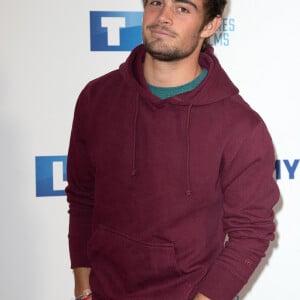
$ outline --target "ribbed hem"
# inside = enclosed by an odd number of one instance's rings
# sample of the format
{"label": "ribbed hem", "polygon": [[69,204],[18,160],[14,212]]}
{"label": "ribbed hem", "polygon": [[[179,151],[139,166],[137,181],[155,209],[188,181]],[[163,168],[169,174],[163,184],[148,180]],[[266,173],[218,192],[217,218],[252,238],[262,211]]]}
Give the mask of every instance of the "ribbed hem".
{"label": "ribbed hem", "polygon": [[216,263],[209,273],[203,279],[200,284],[196,287],[191,295],[190,299],[192,299],[197,293],[201,293],[207,297],[212,300],[232,300],[238,293],[241,289],[245,283],[242,279],[234,275],[229,271],[222,266]]}

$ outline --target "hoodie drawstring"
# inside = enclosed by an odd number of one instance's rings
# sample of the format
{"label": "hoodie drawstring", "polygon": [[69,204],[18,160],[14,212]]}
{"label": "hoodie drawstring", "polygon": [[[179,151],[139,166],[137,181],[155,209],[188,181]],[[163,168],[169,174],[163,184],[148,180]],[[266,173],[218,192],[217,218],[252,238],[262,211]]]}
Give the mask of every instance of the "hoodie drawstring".
{"label": "hoodie drawstring", "polygon": [[131,175],[134,176],[136,175],[136,142],[137,128],[137,124],[139,109],[139,95],[137,95],[136,98],[135,112],[134,116],[133,125],[132,140],[133,138],[133,146],[132,169]]}
{"label": "hoodie drawstring", "polygon": [[186,194],[187,196],[191,196],[192,192],[191,190],[190,175],[190,122],[191,110],[193,105],[191,103],[188,107],[187,113],[186,130],[186,144],[187,148],[186,159]]}

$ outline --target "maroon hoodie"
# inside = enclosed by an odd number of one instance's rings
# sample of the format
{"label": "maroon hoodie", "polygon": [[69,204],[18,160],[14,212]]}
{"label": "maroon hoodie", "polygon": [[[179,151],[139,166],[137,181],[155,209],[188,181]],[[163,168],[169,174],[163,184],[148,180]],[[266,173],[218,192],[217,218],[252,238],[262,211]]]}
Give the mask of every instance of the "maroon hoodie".
{"label": "maroon hoodie", "polygon": [[76,106],[68,158],[68,186],[66,190],[70,207],[70,221],[69,236],[71,267],[92,267],[90,281],[94,300],[191,300],[197,292],[201,292],[213,300],[231,300],[247,281],[265,253],[270,241],[274,238],[273,207],[280,195],[272,176],[274,168],[274,152],[270,136],[262,119],[243,100],[213,54],[213,50],[210,46],[200,56],[200,65],[208,70],[206,78],[196,89],[161,101],[150,92],[144,79],[142,65],[145,55],[144,46],[139,46],[132,52],[127,61],[116,70],[89,83],[81,93]]}

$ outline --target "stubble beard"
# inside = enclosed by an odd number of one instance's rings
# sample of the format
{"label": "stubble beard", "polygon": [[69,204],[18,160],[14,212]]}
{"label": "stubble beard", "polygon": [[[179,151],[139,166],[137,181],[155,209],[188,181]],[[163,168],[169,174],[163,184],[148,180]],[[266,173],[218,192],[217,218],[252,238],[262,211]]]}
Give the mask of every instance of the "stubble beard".
{"label": "stubble beard", "polygon": [[[150,54],[153,58],[158,60],[168,62],[181,60],[191,55],[195,50],[198,46],[199,40],[199,33],[197,36],[196,34],[191,37],[191,43],[188,47],[184,47],[180,48],[169,43],[164,41],[163,39],[156,39],[150,42],[144,33],[143,35],[143,42],[146,52]],[[147,27],[148,30],[159,28],[165,31],[169,31],[169,30],[157,25],[152,25]],[[171,38],[177,39],[177,34],[170,32]]]}

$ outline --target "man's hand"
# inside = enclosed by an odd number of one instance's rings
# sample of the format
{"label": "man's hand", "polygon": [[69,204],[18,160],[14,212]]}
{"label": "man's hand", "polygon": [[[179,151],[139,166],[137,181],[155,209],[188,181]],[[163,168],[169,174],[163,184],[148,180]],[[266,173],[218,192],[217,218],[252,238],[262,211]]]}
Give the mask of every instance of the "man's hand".
{"label": "man's hand", "polygon": [[202,294],[200,293],[199,293],[195,296],[194,300],[211,300]]}

